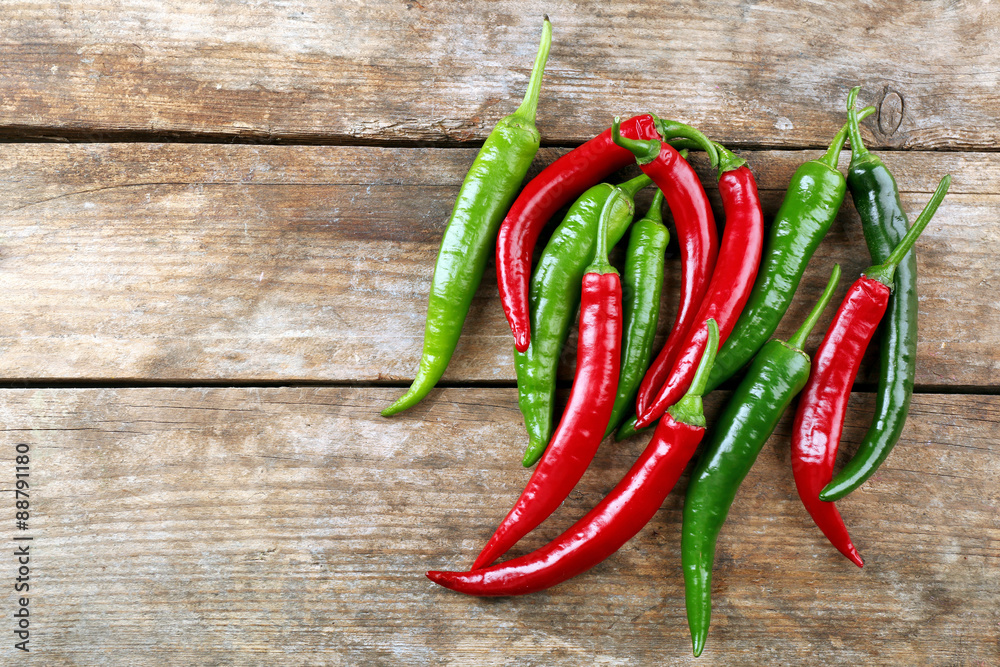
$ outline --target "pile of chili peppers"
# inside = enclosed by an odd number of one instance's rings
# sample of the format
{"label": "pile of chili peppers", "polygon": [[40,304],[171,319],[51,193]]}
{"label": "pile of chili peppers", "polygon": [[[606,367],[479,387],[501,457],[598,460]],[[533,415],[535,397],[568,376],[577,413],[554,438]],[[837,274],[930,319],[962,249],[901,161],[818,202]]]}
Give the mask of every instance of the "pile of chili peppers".
{"label": "pile of chili peppers", "polygon": [[[711,577],[717,538],[739,487],[782,415],[800,392],[791,442],[792,473],[804,507],[835,548],[860,567],[863,563],[834,504],[871,477],[900,437],[913,389],[917,315],[915,242],[946,194],[951,177],[945,176],[922,214],[909,226],[891,173],[862,143],[858,122],[874,109],[856,110],[857,87],[847,97],[847,121],[821,158],[804,163],[794,174],[767,237],[755,180],[745,161],[690,126],[644,114],[622,121],[557,160],[519,189],[541,140],[534,123],[542,75],[552,39],[548,17],[524,101],[493,130],[465,178],[441,244],[431,286],[423,354],[412,387],[382,414],[388,416],[417,404],[440,379],[450,359],[495,238],[499,294],[513,334],[520,406],[529,435],[523,466],[537,465],[525,489],[467,572],[428,572],[429,579],[452,590],[479,596],[519,595],[543,590],[589,569],[615,552],[653,517],[704,439],[687,491],[681,534],[682,568],[694,655],[703,651],[711,613]],[[848,190],[852,196],[874,264],[853,282],[813,358],[803,347],[835,291],[841,270],[835,265],[824,293],[790,341],[769,340],[789,306],[809,260],[833,223]],[[656,425],[648,444],[628,473],[596,507],[546,546],[506,562],[493,563],[558,508],[579,481],[606,435],[622,438]],[[848,401],[864,352],[881,322],[881,369],[875,418],[857,453],[835,478],[832,473]],[[681,266],[678,313],[661,350],[653,355],[669,233],[661,214],[664,201],[672,213]],[[568,403],[558,420],[553,409],[558,361],[578,311],[577,366]],[[687,150],[704,150],[717,175],[725,222],[720,240],[708,197],[687,159]],[[728,402],[707,432],[702,395],[741,375]],[[565,204],[570,207],[546,245],[532,275],[531,258],[540,231]],[[633,225],[635,194],[652,184],[657,190],[648,213]],[[608,250],[629,232],[623,276],[608,262]],[[601,181],[634,162],[642,174],[618,185]],[[836,168],[846,138],[853,152],[846,179]]]}

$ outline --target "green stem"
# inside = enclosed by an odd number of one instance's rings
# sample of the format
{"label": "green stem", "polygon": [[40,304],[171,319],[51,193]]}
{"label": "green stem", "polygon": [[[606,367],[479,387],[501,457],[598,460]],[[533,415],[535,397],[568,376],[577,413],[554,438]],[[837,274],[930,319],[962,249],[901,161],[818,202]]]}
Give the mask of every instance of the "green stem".
{"label": "green stem", "polygon": [[652,178],[643,173],[627,181],[616,186],[620,190],[625,194],[631,198],[634,198],[637,193],[644,188],[653,184]]}
{"label": "green stem", "polygon": [[693,426],[706,427],[706,421],[704,416],[702,396],[705,391],[707,383],[719,346],[719,331],[716,321],[711,318],[704,323],[708,330],[708,336],[702,356],[688,390],[680,400],[667,410],[675,421],[684,423]]}
{"label": "green stem", "polygon": [[809,314],[796,333],[788,340],[787,344],[791,347],[801,350],[804,346],[806,340],[831,299],[839,281],[841,274],[841,269],[839,264],[835,264],[827,284],[821,296]]}
{"label": "green stem", "polygon": [[720,144],[715,143],[719,155],[718,164],[718,176],[720,179],[725,172],[736,170],[746,164],[746,161],[736,155]]}
{"label": "green stem", "polygon": [[850,139],[852,151],[852,162],[861,158],[869,153],[862,140],[858,123],[860,119],[855,107],[857,96],[860,90],[860,85],[851,89],[849,94],[847,103],[848,123],[848,132]]}
{"label": "green stem", "polygon": [[609,223],[613,209],[620,201],[624,201],[626,194],[616,187],[612,192],[603,205],[600,215],[597,233],[597,242],[594,260],[586,269],[586,273],[610,274],[611,273],[618,274],[617,270],[608,262],[608,244],[607,239]]}
{"label": "green stem", "polygon": [[683,137],[693,142],[694,146],[703,149],[707,154],[713,167],[718,166],[720,157],[717,151],[718,144],[712,141],[701,132],[691,126],[675,121],[670,120],[658,119],[657,125],[657,129],[661,135],[665,140],[677,137]]}
{"label": "green stem", "polygon": [[678,151],[678,152],[682,159],[687,160],[689,156],[689,149],[685,148]]}
{"label": "green stem", "polygon": [[696,142],[689,139],[672,139],[666,142],[674,148],[679,151],[688,149],[693,150],[699,149],[700,145]]}
{"label": "green stem", "polygon": [[[839,161],[839,156],[846,138],[849,131],[849,123],[845,123],[837,133],[824,156],[819,161],[832,169],[836,169]],[[866,118],[877,110],[873,106],[869,106],[861,110],[857,115],[858,122]]]}
{"label": "green stem", "polygon": [[651,203],[649,209],[644,217],[645,219],[662,224],[663,220],[662,207],[664,200],[664,194],[658,187],[655,192]]}
{"label": "green stem", "polygon": [[614,143],[632,152],[636,157],[637,163],[641,165],[651,162],[658,157],[661,149],[661,145],[659,141],[651,140],[640,140],[622,136],[620,131],[621,118],[615,115],[612,127],[612,136]]}
{"label": "green stem", "polygon": [[867,268],[864,274],[868,277],[879,281],[891,288],[896,267],[913,245],[933,216],[947,193],[951,179],[950,175],[945,175],[941,180],[935,192],[913,224],[888,257],[884,263]]}
{"label": "green stem", "polygon": [[528,120],[534,125],[544,68],[547,62],[552,40],[552,24],[546,14],[543,21],[543,28],[541,41],[523,101],[513,115],[521,119]]}

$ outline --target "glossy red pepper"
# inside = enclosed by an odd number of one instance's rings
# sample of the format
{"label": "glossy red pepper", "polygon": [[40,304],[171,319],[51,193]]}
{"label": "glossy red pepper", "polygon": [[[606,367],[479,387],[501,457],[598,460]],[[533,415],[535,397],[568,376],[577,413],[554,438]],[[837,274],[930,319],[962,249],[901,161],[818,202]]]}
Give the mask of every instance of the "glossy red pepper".
{"label": "glossy red pepper", "polygon": [[[647,371],[640,385],[636,400],[637,410],[643,413],[665,380],[672,366],[680,345],[696,320],[695,315],[705,295],[716,264],[718,252],[718,240],[716,226],[708,198],[695,171],[671,145],[657,141],[633,139],[618,133],[619,120],[616,116],[612,130],[612,138],[617,143],[631,151],[643,172],[649,176],[664,194],[674,220],[682,267],[678,313],[667,340]],[[670,124],[670,130],[673,135],[682,127],[686,133],[693,129],[679,124]]]}
{"label": "glossy red pepper", "polygon": [[613,207],[621,205],[622,192],[616,190],[606,200],[601,213],[595,258],[583,278],[580,310],[576,373],[567,406],[552,438],[526,488],[475,561],[473,569],[488,565],[549,516],[564,500],[582,476],[593,458],[606,430],[616,396],[619,377],[622,322],[622,291],[618,273],[607,261],[607,230]]}
{"label": "glossy red pepper", "polygon": [[[763,217],[755,179],[743,160],[721,146],[717,146],[720,154],[719,188],[726,216],[726,223],[718,260],[705,296],[695,317],[695,321],[715,319],[719,327],[721,345],[728,338],[750,294],[759,266],[763,240]],[[639,409],[635,427],[644,428],[660,417],[688,388],[705,341],[705,329],[698,327],[688,332],[679,348],[669,375],[645,410]]]}
{"label": "glossy red pepper", "polygon": [[[540,231],[556,212],[589,188],[606,179],[610,174],[634,162],[634,158],[629,151],[614,144],[609,129],[554,161],[526,185],[509,210],[499,230],[496,249],[496,263],[499,292],[503,308],[515,339],[515,348],[520,352],[527,350],[530,340],[529,301],[528,301],[532,254]],[[658,139],[657,118],[651,114],[641,114],[622,123],[621,131],[627,136],[644,139]]]}
{"label": "glossy red pepper", "polygon": [[829,327],[815,355],[809,379],[803,391],[793,424],[791,457],[794,478],[800,498],[816,524],[838,550],[859,567],[863,567],[863,561],[852,542],[842,518],[834,503],[819,500],[819,492],[830,482],[841,435],[848,401],[864,353],[887,308],[895,267],[908,251],[933,215],[948,189],[951,177],[945,176],[928,204],[884,264],[871,267],[852,285]]}
{"label": "glossy red pepper", "polygon": [[707,325],[710,331],[698,375],[687,395],[661,420],[651,441],[627,474],[595,508],[549,544],[531,553],[491,567],[464,572],[431,571],[426,574],[431,580],[447,588],[471,595],[486,596],[519,595],[544,590],[589,569],[611,555],[642,529],[654,515],[674,486],[704,435],[705,425],[701,397],[717,348],[717,328],[711,320]]}

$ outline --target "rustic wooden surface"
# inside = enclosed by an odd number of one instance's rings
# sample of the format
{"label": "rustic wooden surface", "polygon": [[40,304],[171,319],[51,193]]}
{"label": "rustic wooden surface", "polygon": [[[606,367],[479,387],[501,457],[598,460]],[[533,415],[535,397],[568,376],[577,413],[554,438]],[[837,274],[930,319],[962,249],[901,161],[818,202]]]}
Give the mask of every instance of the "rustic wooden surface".
{"label": "rustic wooden surface", "polygon": [[[215,380],[402,381],[411,379],[421,352],[428,286],[441,233],[474,150],[434,148],[239,146],[126,143],[122,144],[0,145],[0,249],[0,288],[7,296],[0,309],[7,326],[0,334],[0,373],[11,378],[97,378],[113,368],[115,378],[135,380]],[[921,309],[918,384],[998,387],[998,357],[981,351],[1000,348],[1000,236],[997,232],[997,204],[1000,199],[1000,153],[899,152],[886,154],[886,162],[899,176],[911,218],[923,207],[941,174],[952,173],[955,185],[919,244]],[[499,305],[492,263],[445,381],[514,381],[511,336]],[[869,264],[856,213],[848,203],[818,253],[780,335],[790,335],[824,285],[833,261],[840,261],[846,276],[856,275]],[[754,151],[746,154],[758,177],[767,217],[776,213],[792,171],[817,151]],[[662,329],[666,330],[675,311],[676,283],[667,282]],[[696,159],[721,221],[722,213],[707,165]],[[564,380],[572,379],[573,346],[565,354]],[[537,164],[548,164],[561,150],[544,149]],[[643,211],[651,194],[646,191],[638,204]]]}
{"label": "rustic wooden surface", "polygon": [[838,3],[689,0],[662,5],[638,2],[592,3],[505,1],[465,5],[429,0],[354,3],[317,0],[262,3],[130,0],[120,3],[83,0],[57,6],[14,1],[0,17],[5,63],[0,106],[9,135],[94,137],[103,133],[128,136],[151,133],[296,141],[461,142],[485,138],[512,98],[521,96],[534,58],[543,11],[554,21],[554,41],[542,95],[540,116],[548,143],[580,142],[606,126],[614,113],[651,109],[695,123],[720,141],[741,145],[817,147],[828,143],[830,127],[841,122],[846,87],[865,85],[864,101],[880,102],[879,144],[910,148],[993,148],[1000,137],[995,41],[1000,9],[996,3],[940,0],[901,3],[878,0],[844,10]]}
{"label": "rustic wooden surface", "polygon": [[[87,2],[4,4],[0,20],[0,452],[4,554],[12,553],[14,445],[31,447],[32,519],[31,655],[13,649],[13,556],[0,569],[0,663],[53,665],[322,664],[715,665],[1000,665],[1000,267],[1000,133],[996,46],[1000,4],[867,2],[846,11],[835,3],[691,0],[653,7],[647,3],[407,2]],[[606,126],[613,114],[648,110],[686,120],[742,151],[760,182],[766,217],[774,214],[795,166],[817,155],[842,122],[847,89],[862,85],[861,101],[880,107],[863,132],[895,173],[911,216],[922,207],[942,173],[953,174],[953,189],[918,246],[921,298],[918,391],[903,439],[879,474],[839,505],[867,564],[861,571],[833,552],[800,506],[789,471],[787,415],[741,490],[719,543],[712,628],[703,658],[691,659],[679,567],[679,520],[686,477],[639,536],[594,570],[540,595],[500,600],[475,600],[437,588],[421,576],[426,569],[467,567],[528,478],[518,464],[525,440],[514,390],[509,331],[499,309],[491,264],[445,382],[423,404],[388,421],[376,414],[409,383],[419,356],[428,285],[444,221],[478,144],[523,93],[544,10],[556,27],[537,120],[544,140],[535,171]],[[518,554],[539,546],[595,504],[623,474],[646,442],[641,437],[603,447],[588,474],[556,515],[515,549]],[[847,203],[812,264],[787,319],[801,320],[836,260],[851,277],[868,263],[857,215]],[[856,388],[841,457],[852,453],[873,411],[871,363]],[[721,210],[705,163],[695,157],[718,214]],[[561,372],[568,387],[573,363],[572,339]],[[723,391],[709,399],[710,416],[721,406]]]}
{"label": "rustic wooden surface", "polygon": [[[716,571],[714,621],[703,659],[690,658],[679,564],[681,492],[672,494],[650,525],[613,557],[590,572],[540,595],[481,601],[438,588],[422,577],[425,569],[466,567],[519,492],[528,473],[518,469],[523,430],[513,389],[450,389],[399,419],[384,421],[376,412],[396,393],[389,388],[170,388],[5,390],[3,448],[26,442],[33,449],[36,511],[37,645],[49,664],[422,664],[995,664],[1000,606],[997,438],[981,424],[1000,421],[1000,397],[919,394],[900,446],[875,480],[839,505],[868,564],[860,571],[832,550],[801,507],[790,475],[787,415],[746,481],[721,536]],[[543,544],[594,504],[627,469],[643,445],[638,438],[602,449],[585,478],[552,520],[516,548],[517,554]],[[845,447],[854,447],[873,404],[863,395],[846,429]]]}

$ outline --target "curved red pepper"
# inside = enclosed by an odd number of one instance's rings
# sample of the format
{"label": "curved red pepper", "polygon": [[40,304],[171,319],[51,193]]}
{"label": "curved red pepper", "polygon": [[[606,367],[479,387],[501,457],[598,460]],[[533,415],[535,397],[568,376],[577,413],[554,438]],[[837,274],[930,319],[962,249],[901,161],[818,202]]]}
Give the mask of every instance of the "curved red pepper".
{"label": "curved red pepper", "polygon": [[836,548],[859,567],[863,567],[863,561],[853,544],[841,516],[834,503],[819,500],[819,493],[831,480],[848,400],[864,353],[887,307],[890,289],[879,281],[861,276],[848,291],[815,355],[809,379],[802,393],[793,427],[791,460],[795,482],[801,500],[817,525]]}
{"label": "curved red pepper", "polygon": [[[609,129],[554,161],[526,185],[511,207],[500,228],[497,239],[496,258],[497,278],[501,302],[515,339],[515,348],[524,353],[530,342],[530,330],[528,298],[532,255],[538,235],[550,218],[563,206],[616,171],[635,162],[632,153],[614,143]],[[627,136],[639,139],[659,139],[656,117],[651,114],[642,114],[621,123],[621,131]]]}
{"label": "curved red pepper", "polygon": [[580,312],[576,372],[567,406],[548,446],[522,494],[475,561],[473,570],[488,565],[544,520],[560,505],[583,475],[594,456],[606,430],[617,392],[620,368],[620,351],[622,324],[622,292],[618,273],[607,261],[607,222],[620,194],[616,192],[606,200],[602,212],[595,260],[583,277]]}
{"label": "curved red pepper", "polygon": [[820,500],[819,493],[830,482],[843,427],[847,403],[864,353],[887,308],[895,268],[929,222],[948,190],[951,177],[946,175],[922,212],[883,264],[870,267],[850,288],[816,353],[809,379],[802,393],[793,426],[791,459],[796,486],[801,500],[817,525],[836,548],[860,568],[864,563],[852,542],[845,525],[834,503]]}
{"label": "curved red pepper", "polygon": [[[720,160],[724,160],[719,180],[719,187],[726,217],[726,224],[717,263],[703,301],[694,318],[696,322],[714,318],[719,325],[720,344],[724,343],[735,324],[749,296],[758,270],[763,242],[763,217],[755,179],[741,159],[719,146]],[[697,327],[687,333],[672,365],[671,372],[645,410],[640,410],[636,423],[636,428],[644,428],[661,416],[668,406],[676,402],[689,386],[706,340],[705,328]]]}
{"label": "curved red pepper", "polygon": [[432,571],[427,573],[428,578],[444,587],[471,595],[486,596],[519,595],[546,589],[589,569],[604,560],[642,529],[655,514],[675,484],[702,439],[704,428],[677,422],[667,414],[659,423],[653,437],[641,456],[622,480],[598,505],[555,540],[534,552],[491,567],[465,572]]}
{"label": "curved red pepper", "polygon": [[714,322],[708,322],[709,342],[699,366],[700,371],[689,393],[660,421],[653,437],[642,454],[626,475],[598,505],[551,543],[531,553],[501,564],[468,572],[431,571],[426,574],[434,582],[453,590],[478,596],[522,595],[546,589],[591,568],[615,552],[651,519],[674,486],[704,435],[705,423],[701,398],[716,353],[718,331]]}
{"label": "curved red pepper", "polygon": [[672,146],[663,143],[655,160],[639,166],[664,194],[674,220],[682,267],[678,313],[667,340],[643,378],[637,396],[637,410],[641,413],[646,409],[672,367],[680,345],[696,320],[695,316],[708,288],[718,255],[718,237],[714,219],[708,198],[694,169]]}

